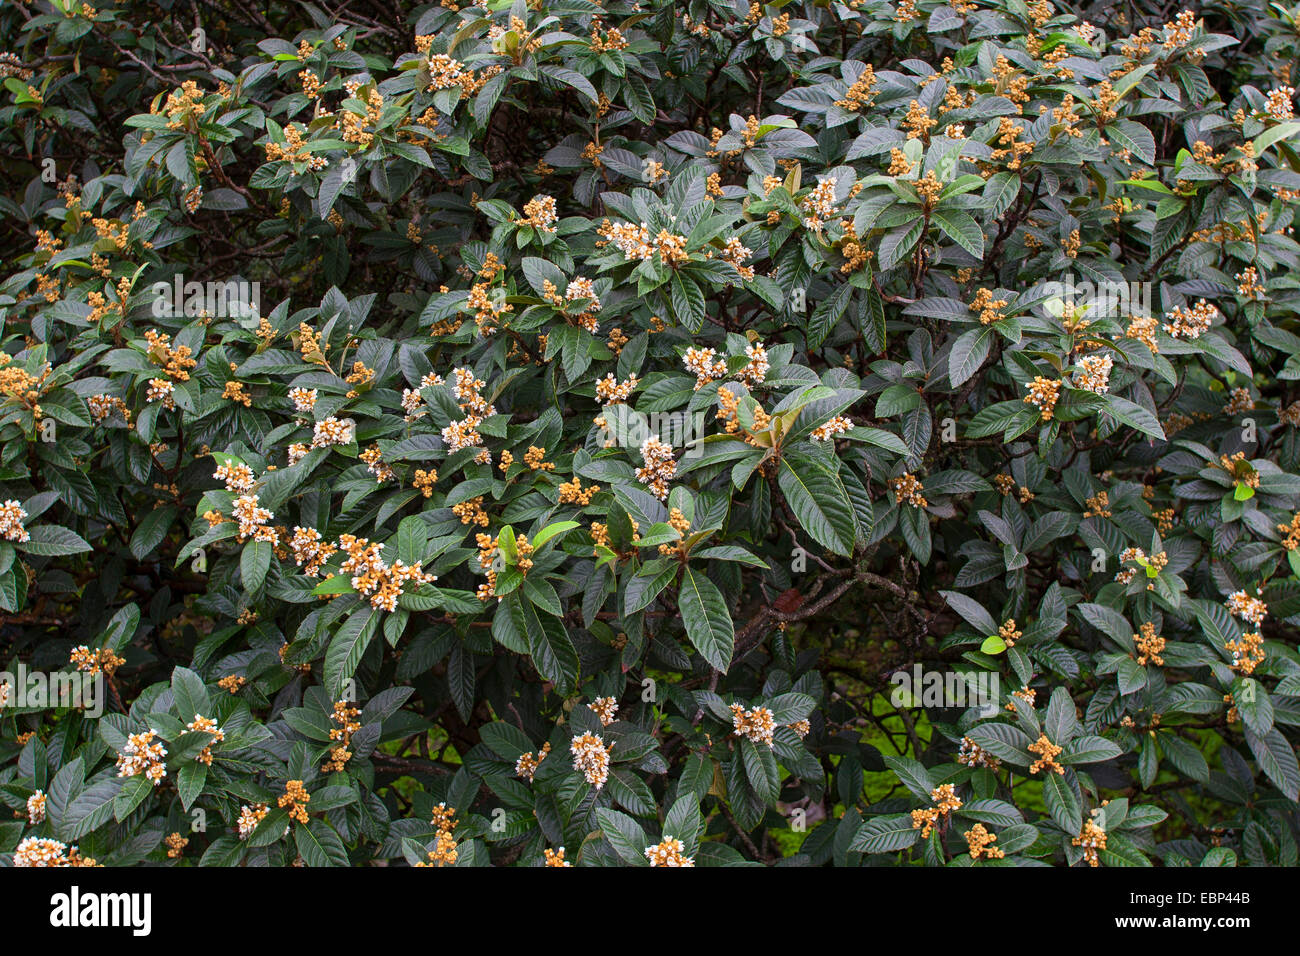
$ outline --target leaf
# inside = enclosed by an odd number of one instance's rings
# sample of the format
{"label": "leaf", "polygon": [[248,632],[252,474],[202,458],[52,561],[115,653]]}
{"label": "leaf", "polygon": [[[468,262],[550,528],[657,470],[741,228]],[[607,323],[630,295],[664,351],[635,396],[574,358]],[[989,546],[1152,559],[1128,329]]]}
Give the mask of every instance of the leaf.
{"label": "leaf", "polygon": [[346,161],[331,163],[323,176],[317,195],[316,208],[316,215],[324,219],[328,216],[339,196],[357,177],[357,162],[349,157]]}
{"label": "leaf", "polygon": [[1106,848],[1098,848],[1098,856],[1101,863],[1107,867],[1150,867],[1151,863],[1137,846],[1136,846],[1122,834],[1114,833],[1108,835]]}
{"label": "leaf", "polygon": [[1043,792],[1044,801],[1051,816],[1068,834],[1077,835],[1082,827],[1082,811],[1073,790],[1062,775],[1049,771],[1044,773]]}
{"label": "leaf", "polygon": [[538,672],[545,678],[555,684],[562,693],[567,693],[577,679],[579,664],[577,653],[561,621],[547,614],[539,615],[534,605],[516,593],[506,599],[512,603],[512,611],[523,624],[523,629],[529,643],[529,653]]}
{"label": "leaf", "polygon": [[1149,165],[1154,165],[1156,157],[1156,145],[1153,135],[1149,129],[1131,120],[1119,119],[1107,125],[1105,129],[1106,136],[1111,139],[1120,147],[1131,151]]}
{"label": "leaf", "polygon": [[994,333],[991,327],[981,327],[966,331],[956,339],[949,355],[949,378],[951,385],[955,388],[967,381],[981,366],[989,354]]}
{"label": "leaf", "polygon": [[780,724],[790,724],[808,718],[816,706],[816,699],[808,694],[791,692],[778,695],[767,700],[765,705],[772,711],[774,720]]}
{"label": "leaf", "polygon": [[1262,771],[1289,800],[1296,801],[1300,796],[1300,770],[1294,749],[1276,726],[1262,737],[1257,736],[1246,726],[1244,733],[1248,744]]}
{"label": "leaf", "polygon": [[356,592],[349,575],[343,574],[333,574],[326,578],[311,591],[312,595],[321,596]]}
{"label": "leaf", "polygon": [[142,774],[137,775],[127,778],[113,803],[113,815],[115,820],[122,823],[155,789],[149,779]]}
{"label": "leaf", "polygon": [[353,612],[338,630],[332,639],[325,654],[324,667],[324,681],[332,699],[340,699],[345,689],[346,682],[352,678],[379,624],[380,614],[372,608],[365,607]]}
{"label": "leaf", "polygon": [[1101,396],[1107,413],[1133,428],[1153,438],[1163,441],[1166,437],[1158,420],[1152,412],[1137,404],[1121,397],[1109,393]]}
{"label": "leaf", "polygon": [[806,328],[807,346],[810,350],[819,348],[825,341],[846,312],[854,290],[852,285],[846,283],[841,285],[828,297],[819,303],[809,320]]}
{"label": "leaf", "polygon": [[240,566],[242,579],[245,590],[250,593],[257,593],[261,588],[269,570],[274,551],[272,544],[268,541],[255,541],[246,544],[241,556]]}
{"label": "leaf", "polygon": [[69,529],[54,525],[44,525],[29,529],[29,540],[16,545],[18,549],[31,554],[43,556],[63,556],[91,551],[92,547],[79,535]]}
{"label": "leaf", "polygon": [[739,751],[744,767],[746,778],[760,801],[765,804],[774,803],[779,795],[780,777],[772,749],[746,738],[740,738],[739,743]]}
{"label": "leaf", "polygon": [[1254,148],[1252,156],[1262,156],[1264,151],[1273,143],[1286,140],[1300,133],[1300,121],[1293,120],[1288,122],[1284,122],[1270,128],[1255,139],[1253,143]]}
{"label": "leaf", "polygon": [[972,741],[998,758],[1020,766],[1029,766],[1034,759],[1027,749],[1032,740],[1021,730],[1011,724],[988,722],[973,726],[966,734]]}
{"label": "leaf", "polygon": [[681,840],[684,845],[683,855],[693,858],[698,850],[700,831],[705,827],[696,796],[688,790],[679,796],[665,816],[663,834],[665,838],[671,837]]}
{"label": "leaf", "polygon": [[576,521],[562,521],[550,524],[537,533],[532,542],[534,548],[540,548],[545,542],[558,535],[561,535],[580,526],[580,523]]}
{"label": "leaf", "polygon": [[623,594],[623,613],[628,616],[646,608],[663,589],[676,577],[678,566],[671,562],[665,562],[660,568],[652,564],[642,565],[635,574],[625,579]]}
{"label": "leaf", "polygon": [[593,103],[597,103],[598,97],[595,87],[585,76],[571,69],[554,65],[544,65],[538,68],[538,72],[572,87],[580,92]]}
{"label": "leaf", "polygon": [[1263,737],[1274,727],[1275,711],[1268,693],[1254,678],[1246,677],[1234,681],[1232,691],[1233,698],[1245,726],[1257,736]]}
{"label": "leaf", "polygon": [[881,273],[885,272],[902,262],[916,245],[923,231],[923,221],[918,212],[916,219],[909,224],[899,226],[885,235],[880,242],[879,259]]}
{"label": "leaf", "polygon": [[205,787],[208,766],[198,761],[194,761],[183,765],[177,774],[177,789],[182,803],[182,807],[187,813],[194,801],[202,792]]}
{"label": "leaf", "polygon": [[1134,648],[1132,637],[1135,630],[1123,616],[1108,606],[1092,603],[1081,603],[1075,609],[1088,624],[1104,633],[1127,651],[1131,652]]}
{"label": "leaf", "polygon": [[64,840],[78,840],[112,820],[114,802],[123,785],[121,778],[109,777],[97,781],[78,792],[63,812],[58,822],[57,835]]}
{"label": "leaf", "polygon": [[1019,824],[1004,830],[998,834],[997,846],[1008,854],[1018,852],[1032,846],[1039,836],[1039,831],[1033,826],[1026,824]]}
{"label": "leaf", "polygon": [[1064,747],[1060,762],[1066,765],[1074,764],[1093,763],[1114,759],[1122,755],[1124,751],[1116,743],[1099,736],[1085,735],[1076,738]]}
{"label": "leaf", "polygon": [[679,598],[679,608],[688,638],[695,648],[714,669],[724,673],[729,669],[734,648],[734,626],[723,597],[711,580],[688,566],[683,569]]}
{"label": "leaf", "polygon": [[1237,867],[1237,857],[1232,849],[1225,847],[1214,847],[1209,850],[1202,859],[1199,865],[1201,867]]}
{"label": "leaf", "polygon": [[979,604],[975,600],[964,594],[954,591],[939,591],[940,594],[950,606],[980,634],[991,634],[997,632],[999,628],[997,623],[992,616]]}
{"label": "leaf", "polygon": [[596,815],[602,833],[624,863],[635,866],[649,866],[649,861],[645,854],[645,849],[650,843],[644,831],[638,823],[627,815],[615,810],[604,808],[597,808]]}
{"label": "leaf", "polygon": [[558,618],[563,616],[564,610],[554,586],[544,578],[536,576],[523,577],[521,589],[524,596],[533,604],[543,611],[552,616]]}
{"label": "leaf", "polygon": [[1126,657],[1119,661],[1119,665],[1116,671],[1119,691],[1122,696],[1135,693],[1148,685],[1148,676],[1146,668],[1138,665],[1134,659]]}
{"label": "leaf", "polygon": [[852,505],[841,483],[824,467],[805,460],[799,460],[797,469],[789,458],[783,458],[778,475],[778,486],[802,527],[815,541],[837,554],[848,556],[852,554],[856,528]]}
{"label": "leaf", "polygon": [[163,506],[150,511],[135,529],[130,541],[131,554],[141,561],[153,551],[166,535],[178,513],[178,509],[173,506]]}
{"label": "leaf", "polygon": [[987,181],[982,196],[985,214],[992,220],[998,219],[1010,207],[1021,187],[1020,177],[1014,173],[1002,172],[994,175]]}
{"label": "leaf", "polygon": [[306,824],[296,826],[294,831],[295,843],[299,854],[308,867],[345,867],[349,865],[347,852],[337,832],[324,819],[310,818]]}
{"label": "leaf", "polygon": [[428,543],[428,524],[417,516],[408,516],[399,523],[396,538],[396,557],[407,565],[418,567],[423,563],[425,550]]}
{"label": "leaf", "polygon": [[931,221],[938,225],[940,230],[974,258],[982,260],[984,256],[984,237],[980,225],[968,214],[956,209],[934,209],[931,214]]}
{"label": "leaf", "polygon": [[559,289],[564,289],[567,284],[567,280],[562,270],[550,261],[539,257],[528,256],[522,258],[521,265],[526,279],[537,295],[543,295],[546,282]]}
{"label": "leaf", "polygon": [[913,845],[920,837],[920,829],[913,827],[910,815],[906,814],[873,817],[866,821],[858,829],[848,847],[850,852],[871,853],[890,853],[905,849]]}
{"label": "leaf", "polygon": [[904,135],[901,131],[882,126],[868,129],[856,138],[849,148],[844,161],[849,162],[865,157],[886,153],[904,142]]}
{"label": "leaf", "polygon": [[706,306],[704,296],[699,286],[694,280],[675,271],[672,276],[671,285],[672,307],[676,321],[691,333],[698,332],[704,323]]}
{"label": "leaf", "polygon": [[1186,776],[1203,783],[1209,780],[1210,772],[1206,759],[1194,745],[1180,738],[1172,732],[1161,731],[1157,738],[1166,760]]}
{"label": "leaf", "polygon": [[1023,823],[1023,818],[1019,810],[1007,801],[996,799],[976,799],[966,803],[956,812],[973,820],[1001,828]]}
{"label": "leaf", "polygon": [[476,678],[473,654],[457,642],[452,647],[447,660],[446,676],[452,699],[462,719],[468,721],[473,710]]}
{"label": "leaf", "polygon": [[190,669],[183,667],[175,667],[171,680],[171,687],[179,718],[186,723],[191,722],[196,715],[212,716],[208,695],[202,678]]}
{"label": "leaf", "polygon": [[1043,721],[1043,731],[1055,744],[1064,746],[1081,731],[1075,712],[1075,705],[1065,687],[1058,687],[1052,692]]}
{"label": "leaf", "polygon": [[204,867],[235,867],[239,865],[244,856],[246,844],[235,836],[230,835],[219,837],[208,846],[200,859],[199,866]]}
{"label": "leaf", "polygon": [[656,114],[656,107],[651,93],[646,83],[639,75],[629,72],[623,79],[623,91],[625,95],[625,102],[634,117],[644,124],[652,124]]}
{"label": "leaf", "polygon": [[931,792],[934,788],[935,784],[928,770],[917,761],[908,758],[890,755],[884,758],[885,762],[910,792],[918,798],[927,801],[931,800]]}

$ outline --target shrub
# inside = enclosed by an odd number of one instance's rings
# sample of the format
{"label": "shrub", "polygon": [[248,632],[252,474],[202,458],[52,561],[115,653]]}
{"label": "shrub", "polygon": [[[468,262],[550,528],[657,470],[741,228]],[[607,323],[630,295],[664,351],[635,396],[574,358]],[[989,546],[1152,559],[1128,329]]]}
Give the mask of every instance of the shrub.
{"label": "shrub", "polygon": [[[0,832],[14,863],[693,865],[772,863],[1023,865],[1296,863],[1300,481],[1295,213],[1300,189],[1289,53],[1300,38],[1292,14],[1258,1],[1100,27],[1047,0],[747,3],[577,0],[425,6],[354,3],[336,20],[307,4],[238,5],[195,24],[170,4],[29,2],[2,10],[5,149],[0,590],[10,694],[0,735],[0,796],[16,813]],[[95,677],[104,712],[38,697],[20,669]]]}

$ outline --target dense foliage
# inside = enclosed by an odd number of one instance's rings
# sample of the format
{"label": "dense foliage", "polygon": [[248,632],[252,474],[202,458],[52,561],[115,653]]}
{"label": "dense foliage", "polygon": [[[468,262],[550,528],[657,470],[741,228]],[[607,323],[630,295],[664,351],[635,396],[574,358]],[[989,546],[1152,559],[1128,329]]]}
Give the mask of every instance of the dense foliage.
{"label": "dense foliage", "polygon": [[1300,123],[1292,118],[1297,12],[1260,0],[1171,12],[1056,7],[1048,0],[501,2],[432,5],[20,0],[2,8],[0,313],[0,660],[10,675],[64,671],[103,681],[103,712],[32,699],[16,675],[0,720],[0,858],[17,864],[412,865],[1149,865],[1295,864],[1300,785],[1300,579],[1300,250],[1291,231],[1300,200]]}

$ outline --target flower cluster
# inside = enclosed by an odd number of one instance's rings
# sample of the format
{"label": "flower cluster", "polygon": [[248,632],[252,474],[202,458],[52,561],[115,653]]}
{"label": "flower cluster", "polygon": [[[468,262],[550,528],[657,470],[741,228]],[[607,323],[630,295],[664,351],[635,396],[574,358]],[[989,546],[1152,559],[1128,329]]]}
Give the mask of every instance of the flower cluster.
{"label": "flower cluster", "polygon": [[554,198],[540,193],[531,199],[523,207],[524,217],[520,222],[528,225],[542,233],[555,233],[555,224],[557,220],[557,206]]}
{"label": "flower cluster", "polygon": [[1113,365],[1113,358],[1109,355],[1089,355],[1081,358],[1078,367],[1074,372],[1073,381],[1074,387],[1098,394],[1105,394],[1109,388],[1109,379]]}
{"label": "flower cluster", "polygon": [[1000,859],[1005,857],[1004,851],[992,845],[997,839],[996,835],[989,832],[983,824],[975,824],[970,830],[964,832],[963,837],[967,842],[970,858],[977,860],[982,857],[988,859]]}
{"label": "flower cluster", "polygon": [[560,868],[565,867],[572,867],[572,863],[565,859],[565,849],[562,845],[558,850],[550,848],[544,848],[543,852],[544,856],[544,866]]}
{"label": "flower cluster", "polygon": [[580,478],[576,474],[571,481],[563,482],[558,486],[559,502],[564,503],[576,504],[584,506],[590,504],[595,495],[599,493],[601,489],[599,485],[593,484],[585,488],[582,487]]}
{"label": "flower cluster", "polygon": [[668,484],[676,475],[677,465],[671,445],[652,435],[641,444],[640,451],[644,466],[636,469],[636,480],[649,487],[651,493],[662,501],[667,499],[669,490]]}
{"label": "flower cluster", "polygon": [[41,824],[46,816],[46,810],[47,796],[44,791],[38,789],[27,799],[26,806],[29,823],[33,825]]}
{"label": "flower cluster", "polygon": [[315,423],[313,427],[313,439],[310,447],[317,448],[351,444],[355,439],[355,421],[351,419],[340,419],[335,416],[329,416]]}
{"label": "flower cluster", "polygon": [[91,674],[103,673],[109,676],[113,675],[117,669],[125,663],[124,659],[116,654],[112,649],[107,647],[94,650],[85,645],[79,645],[70,652],[70,663],[76,667],[78,671]]}
{"label": "flower cluster", "polygon": [[9,499],[0,506],[0,539],[22,543],[29,541],[30,536],[23,524],[27,517],[27,513],[17,500]]}
{"label": "flower cluster", "polygon": [[1228,609],[1233,615],[1258,627],[1261,626],[1268,612],[1267,604],[1258,598],[1249,596],[1244,590],[1239,590],[1229,595],[1225,603]]}
{"label": "flower cluster", "polygon": [[602,405],[623,404],[628,400],[637,386],[638,380],[636,376],[632,376],[620,383],[613,373],[609,373],[603,378],[596,381],[596,398]]}
{"label": "flower cluster", "polygon": [[318,576],[323,565],[338,549],[333,543],[326,541],[317,529],[295,526],[288,545],[297,566],[301,567],[306,575],[313,578]]}
{"label": "flower cluster", "polygon": [[1009,303],[1007,299],[993,299],[994,294],[992,290],[985,288],[981,288],[977,290],[975,298],[967,305],[970,311],[978,314],[981,324],[990,325],[1006,317],[1002,310],[1006,309]]}
{"label": "flower cluster", "polygon": [[608,726],[615,721],[618,708],[617,698],[610,696],[606,697],[599,697],[587,705],[589,709],[597,715],[601,722],[602,726]]}
{"label": "flower cluster", "polygon": [[652,867],[695,867],[693,859],[684,855],[685,846],[681,840],[673,837],[665,837],[661,842],[655,845],[646,847],[645,854]]}
{"label": "flower cluster", "polygon": [[1095,819],[1090,818],[1085,821],[1079,834],[1070,841],[1074,846],[1082,848],[1084,858],[1090,867],[1099,867],[1099,851],[1106,849],[1107,841],[1107,835],[1104,829]]}
{"label": "flower cluster", "polygon": [[700,349],[693,347],[689,347],[683,357],[683,364],[686,370],[693,373],[697,376],[695,387],[697,391],[705,385],[712,381],[722,377],[726,374],[726,362],[717,356],[716,350],[709,348]]}
{"label": "flower cluster", "polygon": [[772,711],[766,707],[758,706],[748,710],[739,704],[732,704],[729,708],[732,714],[733,730],[735,734],[757,744],[762,744],[770,748],[774,747],[775,720]]}
{"label": "flower cluster", "polygon": [[259,495],[241,495],[234,500],[232,514],[238,525],[238,540],[242,543],[249,540],[268,541],[273,544],[278,544],[278,533],[267,524],[274,516],[271,510],[259,507]]}
{"label": "flower cluster", "polygon": [[976,744],[967,737],[963,736],[956,758],[957,762],[972,768],[981,767],[996,771],[1000,765],[1000,760]]}
{"label": "flower cluster", "polygon": [[1160,655],[1165,650],[1166,640],[1156,633],[1156,628],[1154,622],[1146,622],[1141,625],[1139,634],[1134,634],[1133,639],[1137,652],[1137,663],[1141,666],[1145,666],[1149,663],[1156,666],[1161,666],[1165,663]]}
{"label": "flower cluster", "polygon": [[598,233],[623,253],[626,260],[633,261],[650,259],[656,250],[650,243],[650,236],[647,224],[643,222],[638,225],[626,223],[612,224],[606,219]]}
{"label": "flower cluster", "polygon": [[749,360],[747,364],[736,373],[735,377],[743,382],[751,388],[763,383],[771,366],[765,347],[761,342],[756,342],[745,347],[745,354]]}
{"label": "flower cluster", "polygon": [[157,733],[153,729],[129,735],[117,759],[118,777],[129,777],[143,774],[157,787],[167,775],[164,761],[167,751],[161,742],[156,743],[152,742]]}
{"label": "flower cluster", "polygon": [[571,751],[574,769],[582,773],[588,783],[598,791],[604,786],[608,778],[612,744],[607,746],[597,734],[585,733],[573,737],[571,743]]}
{"label": "flower cluster", "polygon": [[1251,675],[1257,666],[1262,663],[1266,656],[1263,646],[1262,634],[1258,632],[1244,632],[1240,639],[1229,639],[1225,645],[1226,649],[1232,656],[1232,668],[1245,675]]}
{"label": "flower cluster", "polygon": [[907,504],[915,508],[925,508],[929,503],[924,496],[922,482],[912,474],[906,472],[890,481],[898,502]]}
{"label": "flower cluster", "polygon": [[1061,382],[1040,376],[1036,376],[1030,384],[1028,393],[1023,400],[1026,404],[1031,404],[1039,409],[1042,421],[1051,421],[1058,399]]}
{"label": "flower cluster", "polygon": [[809,435],[811,439],[818,442],[824,442],[832,440],[838,435],[846,433],[854,427],[853,421],[845,416],[834,416],[826,422],[814,428]]}
{"label": "flower cluster", "polygon": [[199,762],[209,766],[211,765],[213,757],[211,750],[212,746],[225,740],[225,733],[219,726],[215,719],[196,714],[186,726],[187,732],[199,732],[208,734],[211,739],[210,743],[203,747],[195,759]]}
{"label": "flower cluster", "polygon": [[305,806],[311,801],[311,796],[307,791],[302,780],[287,780],[285,787],[285,792],[279,796],[277,803],[281,809],[286,809],[289,817],[299,823],[305,825],[308,821],[308,813]]}
{"label": "flower cluster", "polygon": [[1220,314],[1217,308],[1201,298],[1195,305],[1185,311],[1182,307],[1176,307],[1167,314],[1167,320],[1163,327],[1165,332],[1173,338],[1180,338],[1194,340],[1209,329]]}
{"label": "flower cluster", "polygon": [[255,476],[253,471],[247,464],[240,463],[229,465],[219,465],[213,475],[215,479],[223,481],[226,486],[226,490],[236,494],[243,495],[252,491],[255,483]]}
{"label": "flower cluster", "polygon": [[531,783],[540,764],[544,760],[551,750],[551,746],[548,741],[536,754],[529,752],[522,754],[517,760],[515,766],[515,774]]}
{"label": "flower cluster", "polygon": [[438,867],[455,865],[459,857],[453,833],[459,822],[454,819],[455,810],[446,806],[445,802],[441,802],[432,809],[432,822],[435,827],[434,849],[428,852],[426,860],[416,863],[416,867]]}
{"label": "flower cluster", "polygon": [[389,566],[379,554],[385,545],[344,533],[338,540],[339,548],[348,555],[340,567],[340,573],[350,575],[353,588],[363,597],[368,598],[373,608],[390,612],[396,610],[397,602],[407,582],[413,582],[416,587],[437,580],[436,575],[424,573],[419,566],[408,566],[399,559]]}
{"label": "flower cluster", "polygon": [[825,221],[833,217],[836,203],[835,196],[837,181],[836,176],[828,176],[820,181],[803,199],[801,207],[805,214],[804,223],[806,227],[815,231],[820,230]]}
{"label": "flower cluster", "polygon": [[930,795],[936,806],[911,811],[912,829],[922,829],[922,839],[928,838],[933,828],[942,820],[946,820],[952,812],[961,808],[963,801],[956,795],[955,786],[950,783],[945,783],[932,790]]}
{"label": "flower cluster", "polygon": [[353,736],[362,726],[357,719],[360,715],[360,710],[344,699],[334,703],[331,719],[337,726],[331,728],[329,733],[330,739],[334,744],[330,752],[330,758],[322,767],[322,772],[343,772],[345,765],[353,754],[347,749]]}
{"label": "flower cluster", "polygon": [[267,805],[259,803],[251,806],[247,805],[242,806],[237,821],[238,836],[240,840],[247,839],[269,811]]}
{"label": "flower cluster", "polygon": [[1031,765],[1029,771],[1031,775],[1036,774],[1041,770],[1045,770],[1059,774],[1064,774],[1064,768],[1054,759],[1061,753],[1063,748],[1052,743],[1046,734],[1040,734],[1039,738],[1028,746],[1029,751],[1039,756]]}
{"label": "flower cluster", "polygon": [[22,868],[43,867],[94,867],[100,865],[92,858],[81,857],[77,847],[71,847],[60,841],[51,838],[25,837],[13,852],[13,866]]}

